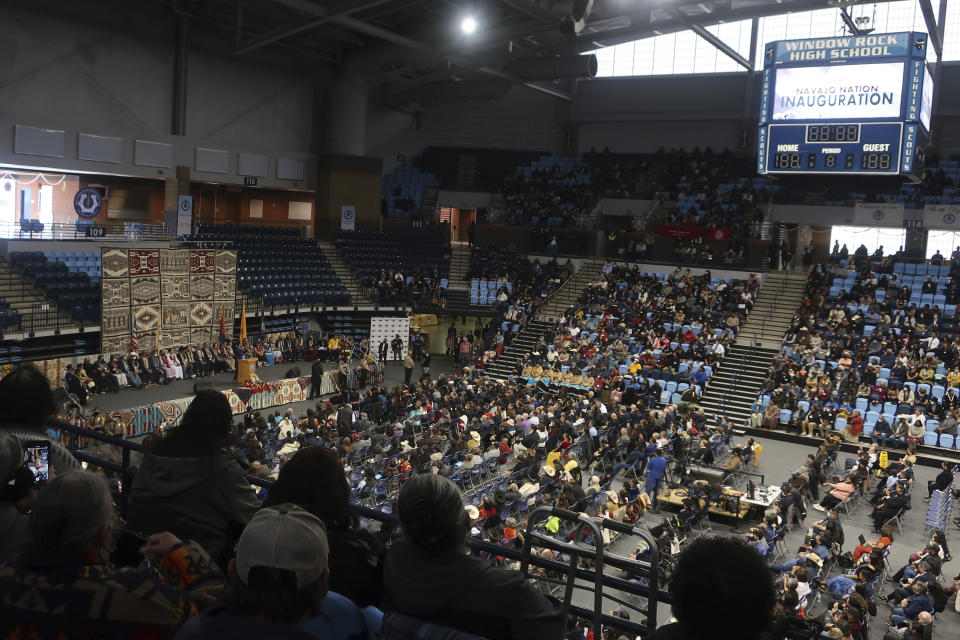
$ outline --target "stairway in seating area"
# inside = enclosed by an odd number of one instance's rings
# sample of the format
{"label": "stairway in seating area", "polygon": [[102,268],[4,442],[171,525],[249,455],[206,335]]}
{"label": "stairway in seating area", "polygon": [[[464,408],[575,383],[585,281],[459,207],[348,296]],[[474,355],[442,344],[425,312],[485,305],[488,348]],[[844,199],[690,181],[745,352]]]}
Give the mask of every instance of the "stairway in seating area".
{"label": "stairway in seating area", "polygon": [[470,287],[470,283],[468,276],[470,263],[471,249],[467,243],[457,242],[451,242],[451,254],[448,290],[464,290],[469,291]]}
{"label": "stairway in seating area", "polygon": [[340,254],[332,242],[324,240],[322,241],[318,240],[317,243],[350,295],[351,303],[357,305],[370,303],[370,299],[356,274],[350,266]]}
{"label": "stairway in seating area", "polygon": [[526,358],[532,349],[557,319],[562,318],[564,312],[572,304],[577,301],[584,288],[598,277],[604,263],[603,260],[588,259],[581,265],[579,270],[571,277],[545,301],[535,315],[487,369],[487,375],[496,379],[504,379],[513,373],[517,362]]}
{"label": "stairway in seating area", "polygon": [[709,416],[723,415],[736,426],[743,426],[749,418],[752,405],[767,374],[774,356],[778,353],[779,349],[766,348],[737,343],[728,347],[725,357],[709,380],[699,404]]}
{"label": "stairway in seating area", "polygon": [[486,375],[494,379],[502,380],[508,378],[514,371],[518,362],[526,358],[535,345],[541,340],[551,325],[550,321],[532,320],[527,325],[489,366],[486,370]]}
{"label": "stairway in seating area", "polygon": [[791,325],[795,313],[804,297],[807,275],[802,272],[769,272],[763,279],[753,307],[738,332],[737,343],[746,346],[757,343],[764,347],[779,350],[782,344],[782,338]]}
{"label": "stairway in seating area", "polygon": [[584,288],[598,278],[605,263],[603,259],[591,259],[586,260],[569,280],[560,287],[540,308],[535,315],[538,320],[560,319],[571,304],[577,303]]}
{"label": "stairway in seating area", "polygon": [[[24,275],[21,268],[12,267],[7,261],[0,259],[0,299],[3,303],[0,307],[0,325],[10,326],[15,323],[16,318],[9,311],[15,312],[21,316],[25,316],[36,310],[45,312],[58,310],[58,306],[56,302],[45,296],[43,292],[36,287],[32,279]],[[69,322],[71,317],[68,310],[57,311],[62,322]]]}
{"label": "stairway in seating area", "polygon": [[665,223],[666,217],[676,206],[676,201],[660,200],[647,217],[646,226],[647,230],[652,232],[656,231],[656,227]]}

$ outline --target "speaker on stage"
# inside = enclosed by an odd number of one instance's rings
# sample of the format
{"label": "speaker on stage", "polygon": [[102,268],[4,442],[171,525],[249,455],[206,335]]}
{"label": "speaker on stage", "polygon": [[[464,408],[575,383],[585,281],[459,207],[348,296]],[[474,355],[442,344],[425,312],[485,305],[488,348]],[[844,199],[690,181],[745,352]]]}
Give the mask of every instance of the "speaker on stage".
{"label": "speaker on stage", "polygon": [[301,377],[301,372],[300,368],[295,366],[287,371],[285,374],[285,378],[297,378]]}
{"label": "speaker on stage", "polygon": [[195,395],[201,391],[216,390],[214,382],[212,380],[200,379],[196,379],[193,390]]}

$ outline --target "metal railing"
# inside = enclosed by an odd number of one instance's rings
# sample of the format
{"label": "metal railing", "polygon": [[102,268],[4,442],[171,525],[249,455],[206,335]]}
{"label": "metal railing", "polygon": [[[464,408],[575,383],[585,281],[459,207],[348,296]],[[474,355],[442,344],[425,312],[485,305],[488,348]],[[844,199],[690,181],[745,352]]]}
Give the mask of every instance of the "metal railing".
{"label": "metal railing", "polygon": [[[284,220],[280,220],[265,222],[241,221],[213,218],[215,217],[196,217],[194,221],[194,230],[201,225],[216,226],[233,226],[241,228],[248,227],[253,234],[259,228],[297,228],[297,237],[305,237],[309,236],[308,231],[312,225],[296,221]],[[294,237],[292,236],[277,236],[280,237]]]}
{"label": "metal railing", "polygon": [[118,223],[101,224],[97,223],[87,224],[83,222],[69,223],[58,222],[44,223],[30,219],[27,224],[4,222],[0,223],[0,238],[14,239],[89,241],[127,242],[162,241],[171,239],[166,224]]}
{"label": "metal railing", "polygon": [[[41,287],[37,286],[33,278],[23,273],[21,268],[15,265],[7,264],[8,272],[0,274],[0,295],[19,315],[18,322],[7,324],[1,328],[3,332],[15,332],[34,333],[40,331],[54,331],[68,329],[78,329],[83,325],[83,321],[71,319],[67,310],[60,309],[57,303],[46,298]],[[89,319],[96,323],[97,320]]]}
{"label": "metal railing", "polygon": [[746,354],[742,357],[740,366],[727,390],[721,397],[719,405],[724,412],[729,405],[729,398],[735,396],[741,379],[749,366],[755,366],[755,362],[759,357],[757,349],[762,346],[761,338],[766,335],[766,324],[775,314],[779,303],[790,279],[785,275],[782,279],[776,293],[773,297],[773,302],[764,313],[759,316],[760,328],[751,332],[749,346]]}
{"label": "metal railing", "polygon": [[[600,637],[601,628],[607,627],[637,635],[647,635],[657,624],[658,605],[662,602],[670,602],[670,595],[661,589],[659,548],[657,542],[648,530],[606,518],[600,519],[550,506],[542,506],[532,510],[527,522],[522,550],[469,537],[466,542],[471,554],[520,562],[520,570],[528,580],[562,586],[564,594],[561,604],[563,612],[589,621],[596,637]],[[98,447],[116,447],[120,449],[119,463],[105,459],[90,449],[72,449],[73,455],[80,461],[116,474],[119,479],[118,509],[122,517],[126,515],[130,490],[136,470],[132,463],[132,454],[143,452],[143,446],[128,440],[59,422],[56,426],[68,434],[67,439],[85,439],[88,445],[99,443]],[[605,531],[638,537],[649,550],[648,560],[639,560],[609,553],[603,537]],[[574,525],[573,535],[569,541],[547,535],[540,527],[551,516]],[[398,516],[358,504],[352,506],[362,518],[392,525],[398,525]],[[640,614],[642,621],[628,620],[602,610],[604,598]],[[591,609],[572,603],[574,590],[589,591],[593,597]],[[561,560],[549,560],[534,552],[534,548],[558,551]],[[250,484],[268,488],[274,483],[270,480],[248,476]],[[606,567],[618,569],[635,578],[630,579],[605,571]],[[643,605],[628,601],[624,596],[643,598]],[[584,540],[586,530],[593,534],[591,543]]]}

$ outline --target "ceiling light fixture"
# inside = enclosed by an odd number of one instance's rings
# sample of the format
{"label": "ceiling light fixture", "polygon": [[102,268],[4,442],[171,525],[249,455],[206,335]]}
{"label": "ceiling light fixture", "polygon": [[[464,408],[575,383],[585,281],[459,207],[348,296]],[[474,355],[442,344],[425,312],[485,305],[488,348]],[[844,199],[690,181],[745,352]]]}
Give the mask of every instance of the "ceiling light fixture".
{"label": "ceiling light fixture", "polygon": [[477,27],[477,23],[475,19],[471,16],[467,16],[462,19],[460,26],[461,30],[464,34],[470,35],[475,32]]}

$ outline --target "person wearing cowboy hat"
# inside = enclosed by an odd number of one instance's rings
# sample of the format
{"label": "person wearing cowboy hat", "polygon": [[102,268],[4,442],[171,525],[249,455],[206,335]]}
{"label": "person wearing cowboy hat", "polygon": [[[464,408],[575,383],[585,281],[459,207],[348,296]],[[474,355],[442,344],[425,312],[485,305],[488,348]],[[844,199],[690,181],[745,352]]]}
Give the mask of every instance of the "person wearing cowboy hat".
{"label": "person wearing cowboy hat", "polygon": [[475,429],[469,432],[470,437],[466,444],[468,449],[474,449],[479,448],[481,442],[481,438],[480,434]]}

